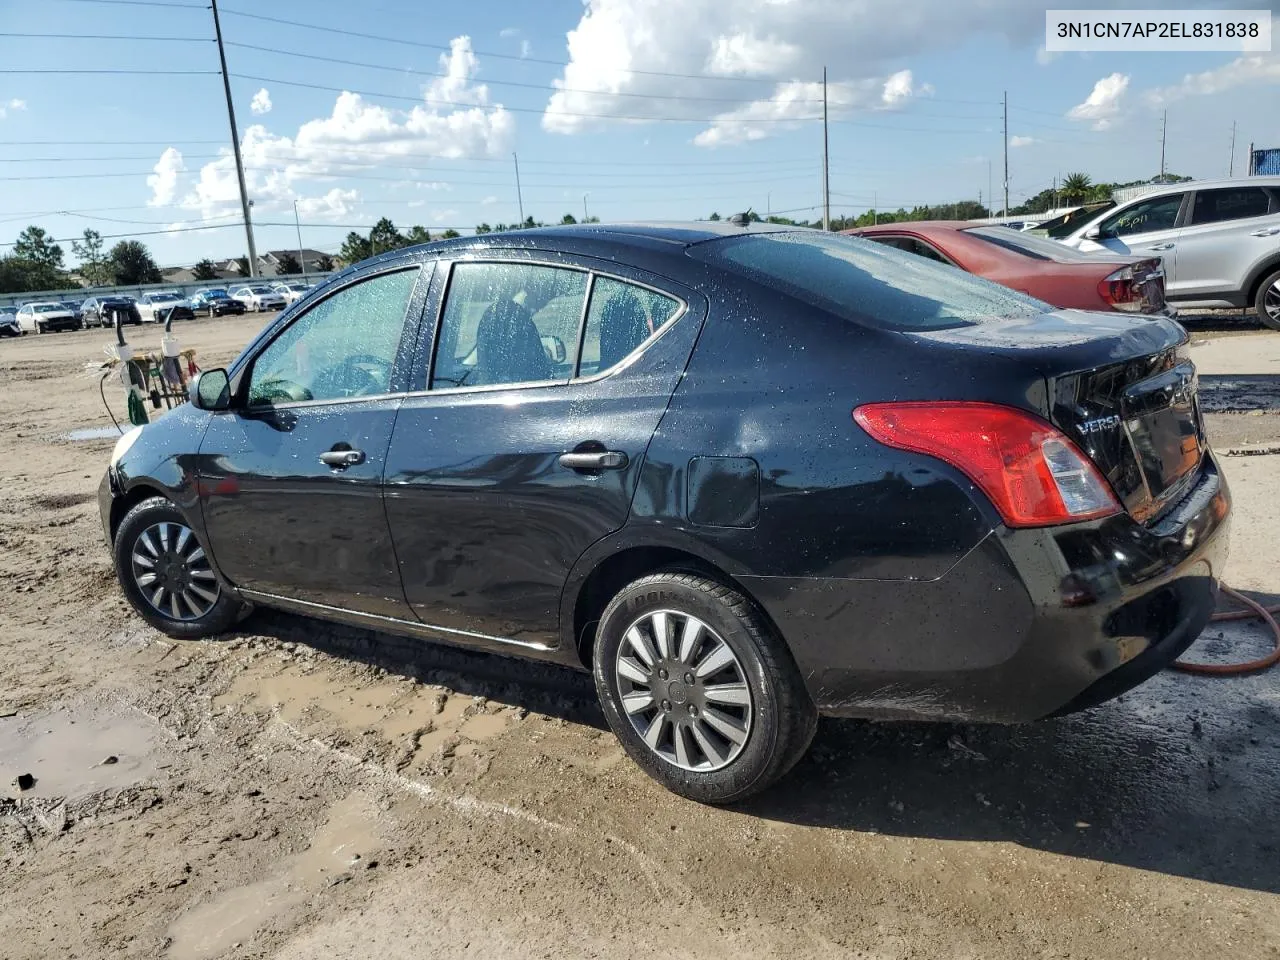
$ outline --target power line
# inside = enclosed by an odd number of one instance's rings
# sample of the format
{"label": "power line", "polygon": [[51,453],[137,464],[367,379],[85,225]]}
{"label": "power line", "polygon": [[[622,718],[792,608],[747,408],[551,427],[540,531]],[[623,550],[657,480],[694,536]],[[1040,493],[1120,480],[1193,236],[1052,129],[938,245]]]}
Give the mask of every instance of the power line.
{"label": "power line", "polygon": [[200,70],[130,69],[110,68],[106,69],[54,68],[2,68],[0,74],[42,75],[47,74],[74,75],[216,75],[218,71]]}
{"label": "power line", "polygon": [[0,32],[0,37],[34,39],[110,40],[180,42],[214,42],[213,37],[171,36],[153,36],[121,35],[46,33]]}
{"label": "power line", "polygon": [[109,5],[140,6],[198,10],[208,9],[202,5],[182,2],[173,2],[173,0],[61,0],[66,2],[95,3]]}
{"label": "power line", "polygon": [[0,146],[16,146],[118,146],[123,145],[134,146],[185,144],[202,145],[224,144],[225,140],[192,140],[176,138],[170,138],[163,140],[5,140]]}

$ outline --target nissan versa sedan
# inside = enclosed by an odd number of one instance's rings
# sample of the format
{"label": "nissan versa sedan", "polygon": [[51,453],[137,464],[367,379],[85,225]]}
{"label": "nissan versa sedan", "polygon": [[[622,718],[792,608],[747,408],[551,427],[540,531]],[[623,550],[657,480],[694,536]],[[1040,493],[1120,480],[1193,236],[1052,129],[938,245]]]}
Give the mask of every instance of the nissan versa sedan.
{"label": "nissan versa sedan", "polygon": [[1230,495],[1204,434],[1185,331],[1167,319],[1061,310],[955,269],[870,241],[804,230],[723,224],[566,226],[431,243],[365,261],[328,280],[271,322],[228,368],[203,371],[188,403],[119,439],[100,489],[101,514],[123,591],[144,620],[175,638],[228,632],[253,605],[590,670],[610,727],[639,766],[670,789],[701,802],[730,803],[774,783],[806,752],[819,715],[1017,723],[1090,706],[1140,684],[1190,645],[1211,616],[1226,550]]}

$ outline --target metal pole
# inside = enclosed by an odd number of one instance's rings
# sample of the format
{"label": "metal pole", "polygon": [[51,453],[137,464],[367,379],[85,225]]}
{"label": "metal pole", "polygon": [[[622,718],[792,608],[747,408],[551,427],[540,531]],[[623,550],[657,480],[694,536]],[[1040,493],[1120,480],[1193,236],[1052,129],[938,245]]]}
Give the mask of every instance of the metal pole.
{"label": "metal pole", "polygon": [[229,121],[248,247],[248,259],[249,277],[253,279],[258,277],[257,257],[250,212],[250,203],[247,190],[230,85],[216,0],[210,0],[213,17]]}
{"label": "metal pole", "polygon": [[1234,150],[1236,138],[1236,122],[1233,120],[1230,153],[1228,178],[1233,177],[1234,165]]}
{"label": "metal pole", "polygon": [[1254,142],[1250,142],[1247,169],[1250,176],[1254,175],[1255,171],[1255,163]]}
{"label": "metal pole", "polygon": [[988,161],[988,201],[992,206],[988,211],[989,213],[993,213],[995,199],[995,195],[993,189],[992,162],[989,158]]}
{"label": "metal pole", "polygon": [[1160,174],[1160,179],[1163,183],[1166,167],[1165,163],[1166,147],[1167,123],[1167,107],[1163,113],[1162,124],[1161,147]]}
{"label": "metal pole", "polygon": [[585,223],[589,218],[587,200],[589,193],[584,193],[583,198],[583,219]]}
{"label": "metal pole", "polygon": [[828,119],[827,88],[827,71],[824,65],[823,72],[823,207],[823,231],[830,231],[829,160]]}
{"label": "metal pole", "polygon": [[878,191],[873,191],[873,225],[878,225]]}
{"label": "metal pole", "polygon": [[513,150],[513,159],[515,170],[515,177],[517,190],[520,220],[522,226],[526,218],[523,211],[522,195],[520,184],[518,161],[517,155]]}
{"label": "metal pole", "polygon": [[306,262],[303,253],[303,247],[300,229],[300,223],[298,213],[297,200],[295,199],[293,203],[295,215],[295,224],[297,232],[298,252],[299,262],[304,280],[305,281],[307,274]]}
{"label": "metal pole", "polygon": [[1008,218],[1009,198],[1008,145],[1008,113],[1007,92],[1005,90],[1003,100],[1003,128],[1004,150],[1004,180],[1003,185],[1004,201],[1002,217]]}

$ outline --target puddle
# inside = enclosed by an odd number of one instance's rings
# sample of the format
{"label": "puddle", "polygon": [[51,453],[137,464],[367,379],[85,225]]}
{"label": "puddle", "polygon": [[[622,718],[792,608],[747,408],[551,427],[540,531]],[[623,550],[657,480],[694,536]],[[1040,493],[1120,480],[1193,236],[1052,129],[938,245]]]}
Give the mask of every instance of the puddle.
{"label": "puddle", "polygon": [[86,441],[106,439],[116,439],[122,434],[115,426],[105,426],[103,427],[91,427],[79,428],[57,437],[57,439],[71,441]]}
{"label": "puddle", "polygon": [[[12,782],[21,774],[28,773],[37,778],[33,787],[20,793],[22,797],[36,798],[62,797],[73,799],[133,784],[153,775],[157,771],[155,751],[161,740],[159,727],[147,717],[130,711],[109,712],[93,707],[73,707],[31,717],[17,717],[0,720],[0,787],[10,795],[19,795]],[[115,763],[102,763],[111,755],[117,759]]]}
{"label": "puddle", "polygon": [[504,732],[507,726],[507,717],[500,714],[478,714],[468,719],[459,729],[459,732],[468,739],[474,741],[484,741],[492,738]]}
{"label": "puddle", "polygon": [[224,955],[236,945],[247,943],[269,922],[301,906],[339,874],[370,860],[381,845],[379,826],[380,811],[370,797],[356,793],[331,807],[326,822],[318,829],[306,851],[286,860],[281,871],[266,879],[215,894],[213,898],[187,911],[169,926],[169,956],[177,960],[206,960]]}

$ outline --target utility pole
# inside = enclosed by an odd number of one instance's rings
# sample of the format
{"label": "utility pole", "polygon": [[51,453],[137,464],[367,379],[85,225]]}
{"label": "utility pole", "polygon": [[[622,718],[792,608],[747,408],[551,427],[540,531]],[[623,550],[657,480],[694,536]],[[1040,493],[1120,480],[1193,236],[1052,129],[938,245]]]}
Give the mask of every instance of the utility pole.
{"label": "utility pole", "polygon": [[873,191],[873,225],[878,225],[878,191]]}
{"label": "utility pole", "polygon": [[1236,137],[1236,122],[1233,120],[1232,129],[1228,178],[1233,177],[1234,167],[1234,152]]}
{"label": "utility pole", "polygon": [[584,193],[583,198],[583,221],[587,222],[589,219],[587,201],[589,193]]}
{"label": "utility pole", "polygon": [[1167,107],[1163,112],[1162,122],[1161,143],[1160,176],[1160,182],[1164,181],[1166,167],[1165,163],[1166,147],[1167,123]]}
{"label": "utility pole", "polygon": [[823,177],[823,231],[830,231],[829,159],[828,118],[827,83],[827,70],[824,65],[823,72]]}
{"label": "utility pole", "polygon": [[212,11],[229,121],[248,247],[248,260],[249,278],[258,277],[257,257],[250,212],[251,203],[248,196],[230,85],[216,0],[210,0]]}
{"label": "utility pole", "polygon": [[1004,91],[1003,104],[1004,175],[1003,186],[1004,202],[1002,216],[1008,218],[1009,196],[1008,149],[1008,112],[1007,91]]}
{"label": "utility pole", "polygon": [[295,215],[295,225],[297,233],[298,251],[299,262],[305,282],[307,275],[307,271],[305,258],[303,253],[303,249],[298,212],[297,200],[295,199],[293,204]]}
{"label": "utility pole", "polygon": [[989,157],[988,162],[988,189],[987,194],[992,207],[994,207],[995,195],[993,189],[992,162]]}
{"label": "utility pole", "polygon": [[1247,165],[1248,175],[1252,176],[1255,172],[1255,163],[1254,142],[1250,142],[1249,146],[1248,163]]}
{"label": "utility pole", "polygon": [[523,226],[525,220],[520,183],[518,160],[517,154],[513,150],[513,159],[515,170],[515,178],[517,191],[520,221]]}

